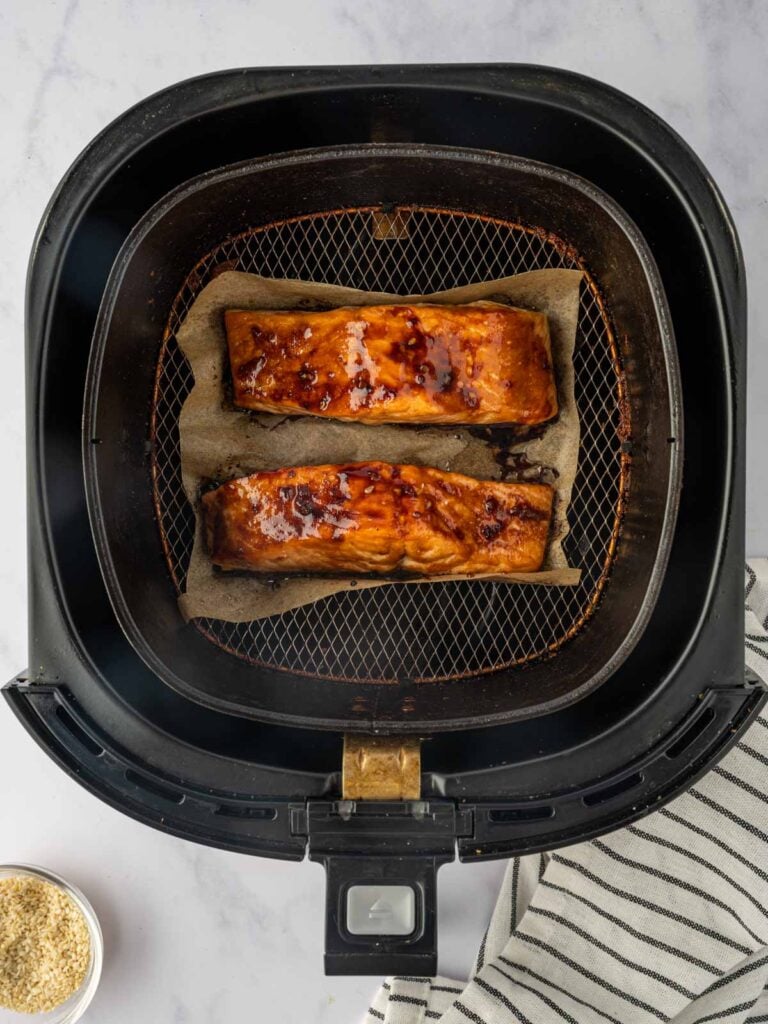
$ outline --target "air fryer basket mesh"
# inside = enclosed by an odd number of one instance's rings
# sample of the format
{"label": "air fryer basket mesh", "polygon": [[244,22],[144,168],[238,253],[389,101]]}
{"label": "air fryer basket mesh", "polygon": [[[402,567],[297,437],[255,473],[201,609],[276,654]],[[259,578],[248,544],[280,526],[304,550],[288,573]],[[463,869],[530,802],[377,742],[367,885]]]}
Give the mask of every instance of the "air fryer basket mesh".
{"label": "air fryer basket mesh", "polygon": [[211,641],[246,661],[315,676],[360,681],[438,681],[483,673],[523,663],[555,650],[581,627],[594,609],[608,577],[622,515],[628,458],[621,449],[626,434],[624,384],[608,315],[598,289],[578,254],[546,231],[468,213],[403,206],[385,213],[367,207],[320,213],[258,227],[221,243],[204,257],[189,274],[171,309],[159,359],[152,419],[154,499],[169,570],[177,591],[183,590],[193,540],[194,517],[182,487],[177,417],[193,382],[189,366],[175,341],[175,333],[199,291],[220,271],[234,269],[279,278],[297,278],[402,294],[425,293],[542,268],[579,268],[585,271],[575,352],[575,385],[582,430],[580,460],[569,512],[570,533],[563,544],[570,563],[582,569],[581,581],[576,587],[551,587],[472,581],[396,586],[344,592],[272,618],[237,624],[206,618],[193,621]]}

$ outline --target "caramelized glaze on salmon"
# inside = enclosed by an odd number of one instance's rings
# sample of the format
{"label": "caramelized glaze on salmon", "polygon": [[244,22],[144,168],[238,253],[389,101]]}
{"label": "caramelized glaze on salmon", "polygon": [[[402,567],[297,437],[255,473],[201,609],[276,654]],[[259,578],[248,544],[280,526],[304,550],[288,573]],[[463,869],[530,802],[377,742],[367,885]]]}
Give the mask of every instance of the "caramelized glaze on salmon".
{"label": "caramelized glaze on salmon", "polygon": [[531,572],[542,566],[552,513],[553,489],[545,484],[488,482],[431,468],[368,462],[351,464],[287,468],[232,480],[205,494],[202,498],[208,547],[214,563],[222,569],[278,573],[303,573],[417,576]]}
{"label": "caramelized glaze on salmon", "polygon": [[547,318],[543,314],[482,301],[468,305],[407,305],[347,307],[324,312],[227,310],[225,320],[235,405],[263,412],[313,415],[369,423],[389,422],[463,424],[517,423],[531,425],[549,421],[558,411]]}

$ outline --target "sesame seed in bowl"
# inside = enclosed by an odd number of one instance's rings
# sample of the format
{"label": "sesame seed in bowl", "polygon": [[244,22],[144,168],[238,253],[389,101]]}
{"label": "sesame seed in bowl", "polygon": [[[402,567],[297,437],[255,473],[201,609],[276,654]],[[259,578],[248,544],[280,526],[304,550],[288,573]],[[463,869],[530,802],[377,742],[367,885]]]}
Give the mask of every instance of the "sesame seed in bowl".
{"label": "sesame seed in bowl", "polygon": [[82,1017],[95,992],[101,974],[103,947],[100,926],[91,906],[80,891],[52,872],[28,865],[2,865],[0,869],[0,1024],[15,1024],[22,1021],[32,1021],[41,1024],[73,1024]]}

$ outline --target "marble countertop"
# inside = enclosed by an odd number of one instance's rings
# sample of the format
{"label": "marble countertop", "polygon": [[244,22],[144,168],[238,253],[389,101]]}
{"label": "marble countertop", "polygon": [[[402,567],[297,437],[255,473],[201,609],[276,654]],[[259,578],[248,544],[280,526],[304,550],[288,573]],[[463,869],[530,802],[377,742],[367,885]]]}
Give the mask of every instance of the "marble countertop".
{"label": "marble countertop", "polygon": [[[733,212],[745,251],[750,295],[749,460],[747,546],[751,554],[768,554],[768,465],[764,451],[768,427],[768,85],[768,6],[747,0],[639,0],[632,2],[545,0],[530,2],[442,0],[279,0],[221,0],[214,4],[177,0],[8,0],[0,6],[0,136],[4,140],[0,172],[0,426],[5,485],[11,498],[0,505],[0,678],[7,679],[26,664],[24,521],[23,312],[25,264],[35,228],[55,185],[76,155],[101,128],[135,101],[182,78],[236,66],[460,61],[519,61],[566,67],[603,80],[647,103],[683,135],[707,164]],[[0,704],[0,860],[41,863],[69,877],[90,896],[103,922],[107,953],[103,982],[86,1020],[106,1024],[230,1024],[251,1018],[282,1024],[357,1021],[363,1012],[376,979],[327,979],[322,974],[323,877],[321,868],[250,858],[196,846],[142,827],[86,794],[48,759]],[[468,971],[493,903],[503,864],[445,867],[440,874],[441,971],[460,976]]]}

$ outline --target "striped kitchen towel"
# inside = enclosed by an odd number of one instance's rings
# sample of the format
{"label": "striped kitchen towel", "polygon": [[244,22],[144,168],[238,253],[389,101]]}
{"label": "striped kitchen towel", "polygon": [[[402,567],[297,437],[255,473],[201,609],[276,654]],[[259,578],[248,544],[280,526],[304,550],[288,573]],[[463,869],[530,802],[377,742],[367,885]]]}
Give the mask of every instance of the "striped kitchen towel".
{"label": "striped kitchen towel", "polygon": [[[470,981],[393,977],[385,980],[366,1016],[366,1024],[468,1024],[651,1024],[672,1021],[676,1024],[755,1024],[768,1021],[768,715],[764,711],[720,764],[681,797],[632,826],[602,838],[548,854],[524,856],[511,860]],[[748,564],[746,590],[746,661],[764,678],[768,672],[768,558]]]}

